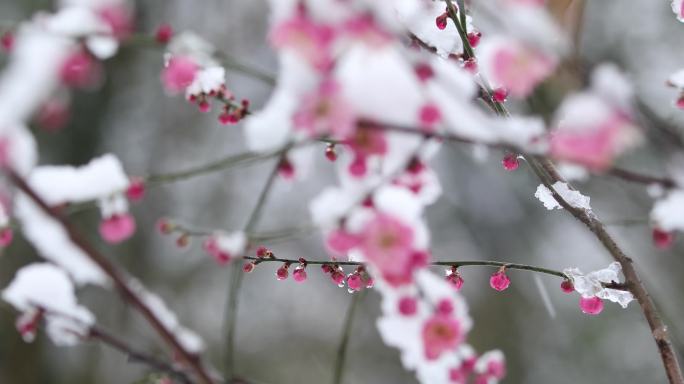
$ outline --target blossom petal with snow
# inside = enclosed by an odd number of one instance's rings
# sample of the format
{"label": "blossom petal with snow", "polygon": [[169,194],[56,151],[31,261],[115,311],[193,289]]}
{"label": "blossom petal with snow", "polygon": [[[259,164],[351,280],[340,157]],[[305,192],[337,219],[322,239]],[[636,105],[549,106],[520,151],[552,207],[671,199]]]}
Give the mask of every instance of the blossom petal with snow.
{"label": "blossom petal with snow", "polygon": [[8,287],[3,290],[2,299],[11,304],[19,311],[25,312],[35,309],[44,309],[48,332],[51,338],[57,345],[68,346],[76,344],[82,336],[88,335],[88,328],[94,324],[95,318],[89,310],[78,304],[73,284],[68,275],[60,268],[54,265],[45,263],[35,263],[24,267],[19,270]]}
{"label": "blossom petal with snow", "polygon": [[677,18],[680,22],[684,22],[684,0],[672,0],[671,7]]}
{"label": "blossom petal with snow", "polygon": [[594,296],[614,302],[619,303],[624,309],[634,298],[630,291],[607,288],[603,287],[603,283],[620,283],[619,275],[621,271],[621,265],[617,262],[613,262],[607,268],[591,272],[585,275],[577,268],[567,268],[562,271],[572,282],[575,290],[585,298],[594,297]]}
{"label": "blossom petal with snow", "polygon": [[[104,155],[81,167],[61,166],[42,166],[35,169],[30,173],[27,182],[41,198],[51,205],[57,205],[69,202],[82,202],[99,199],[122,193],[129,186],[129,181],[119,160],[114,155]],[[15,201],[15,214],[20,221],[25,236],[38,250],[43,257],[64,268],[78,284],[93,283],[103,285],[107,284],[108,279],[101,269],[93,263],[83,251],[72,242],[63,226],[47,214],[26,195],[20,194]]]}
{"label": "blossom petal with snow", "polygon": [[670,192],[663,198],[659,200],[655,203],[650,215],[652,221],[656,223],[658,227],[666,231],[671,231],[675,230],[684,231],[684,190],[677,189]]}

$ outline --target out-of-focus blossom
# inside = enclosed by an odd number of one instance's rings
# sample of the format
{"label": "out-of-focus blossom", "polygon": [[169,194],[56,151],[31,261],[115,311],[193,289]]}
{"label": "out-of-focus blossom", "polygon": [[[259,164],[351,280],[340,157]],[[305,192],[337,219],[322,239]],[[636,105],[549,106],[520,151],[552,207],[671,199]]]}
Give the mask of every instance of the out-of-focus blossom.
{"label": "out-of-focus blossom", "polygon": [[684,69],[681,69],[673,74],[669,77],[667,83],[672,87],[676,88],[679,92],[678,98],[675,102],[675,106],[680,109],[684,109]]}
{"label": "out-of-focus blossom", "polygon": [[35,310],[45,310],[44,315],[47,321],[47,330],[50,337],[55,344],[63,346],[70,346],[76,344],[81,338],[88,336],[88,328],[94,324],[95,319],[91,312],[84,307],[78,304],[73,283],[65,272],[57,266],[46,263],[35,263],[26,266],[19,270],[10,284],[2,293],[2,298],[23,313],[30,313],[35,317]]}
{"label": "out-of-focus blossom", "polygon": [[353,135],[356,125],[356,117],[351,106],[340,94],[340,86],[332,80],[324,80],[314,92],[303,96],[300,106],[293,116],[293,120],[295,129],[303,131],[310,137],[317,137],[325,135],[329,135],[334,138],[341,139],[345,139]]}
{"label": "out-of-focus blossom", "polygon": [[663,198],[656,201],[650,215],[652,221],[661,229],[665,231],[684,231],[684,190],[676,189],[671,191]]}
{"label": "out-of-focus blossom", "polygon": [[556,114],[555,127],[550,136],[550,155],[556,159],[580,164],[595,172],[603,171],[612,165],[615,158],[640,142],[641,135],[632,118],[631,104],[632,92],[631,86],[614,66],[604,65],[595,70],[592,76],[592,86],[589,90],[571,95],[565,99]]}
{"label": "out-of-focus blossom", "polygon": [[165,44],[169,42],[173,36],[174,33],[173,28],[170,24],[165,23],[158,26],[155,32],[155,40],[161,44]]}
{"label": "out-of-focus blossom", "polygon": [[415,371],[418,380],[422,383],[465,383],[478,378],[487,379],[486,383],[495,383],[505,375],[505,368],[502,355],[499,351],[483,354],[479,359],[471,347],[465,343],[466,336],[472,326],[472,321],[468,315],[467,305],[461,296],[453,289],[449,283],[427,271],[423,270],[417,273],[414,285],[397,289],[380,280],[376,285],[382,296],[382,314],[377,323],[383,341],[389,345],[399,349],[403,366],[407,369]]}
{"label": "out-of-focus blossom", "polygon": [[207,67],[196,72],[192,82],[186,87],[186,97],[197,96],[201,94],[214,94],[225,88],[225,68],[218,66],[210,66],[212,67]]}
{"label": "out-of-focus blossom", "polygon": [[237,231],[239,232],[225,233],[217,233],[207,238],[204,243],[204,250],[212,256],[218,264],[225,264],[235,258],[243,256],[247,245],[247,237],[243,232]]}
{"label": "out-of-focus blossom", "polygon": [[296,53],[314,68],[321,71],[327,70],[332,63],[332,58],[333,54],[331,51],[336,34],[335,29],[326,24],[318,23],[311,18],[304,7],[300,7],[289,18],[279,21],[270,31],[269,38],[273,46],[279,49],[286,49]]}
{"label": "out-of-focus blossom", "polygon": [[70,114],[69,103],[62,98],[55,98],[49,100],[41,106],[35,119],[37,124],[46,131],[53,132],[59,131],[61,129],[69,122]]}
{"label": "out-of-focus blossom", "polygon": [[679,21],[684,22],[684,1],[682,0],[672,0],[671,4],[673,12],[674,12],[676,16]]}
{"label": "out-of-focus blossom", "polygon": [[179,56],[177,57],[171,57],[168,61],[162,73],[161,78],[166,90],[171,93],[179,93],[192,84],[197,75],[198,67],[194,60],[188,57]]}
{"label": "out-of-focus blossom", "polygon": [[514,39],[499,38],[483,39],[478,51],[479,67],[495,88],[501,87],[514,97],[524,98],[530,94],[538,84],[552,74],[557,64],[557,59],[551,55]]}

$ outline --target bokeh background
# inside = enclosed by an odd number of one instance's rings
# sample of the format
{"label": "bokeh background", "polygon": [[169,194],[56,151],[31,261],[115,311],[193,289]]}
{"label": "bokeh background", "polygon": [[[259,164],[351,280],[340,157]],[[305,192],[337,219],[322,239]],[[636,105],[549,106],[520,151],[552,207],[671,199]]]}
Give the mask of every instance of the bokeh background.
{"label": "bokeh background", "polygon": [[[487,287],[491,269],[475,267],[462,270],[466,281],[463,291],[475,323],[469,342],[480,351],[502,348],[508,361],[508,383],[659,383],[667,381],[649,330],[635,302],[625,310],[610,304],[599,317],[588,317],[579,312],[577,295],[565,295],[558,289],[559,279],[511,270],[512,287],[500,294]],[[202,114],[178,97],[165,97],[158,78],[162,62],[160,48],[131,45],[106,64],[106,79],[100,90],[74,93],[72,121],[61,132],[49,133],[36,128],[42,163],[82,164],[97,155],[112,151],[120,157],[130,175],[144,175],[187,168],[245,150],[240,127],[219,125],[215,113]],[[472,155],[480,150],[465,145],[445,145],[434,162],[444,187],[444,196],[428,210],[436,258],[446,260],[496,260],[529,263],[557,269],[575,265],[586,271],[604,267],[612,260],[586,228],[562,211],[548,212],[532,197],[538,183],[525,166],[510,174],[500,166],[501,153],[491,152],[485,159]],[[208,344],[207,362],[218,368],[222,366],[224,335],[222,327],[230,270],[216,265],[195,240],[186,251],[153,229],[158,217],[169,216],[195,227],[241,229],[273,164],[267,161],[153,188],[142,203],[132,206],[140,228],[132,240],[115,247],[104,246],[92,229],[98,218],[96,212],[85,212],[74,217],[103,252],[162,296],[185,325],[197,331]],[[245,276],[240,297],[236,351],[237,372],[256,383],[329,383],[350,293],[331,284],[317,268],[311,268],[306,284],[275,280],[275,265],[268,264]],[[668,1],[604,0],[587,2],[580,30],[578,62],[583,69],[611,60],[625,70],[636,86],[652,142],[620,160],[622,166],[654,174],[667,172],[667,140],[659,132],[666,127],[683,136],[684,114],[671,106],[675,93],[663,85],[667,75],[684,65],[684,25],[676,21]],[[635,261],[672,331],[676,349],[684,352],[683,257],[684,243],[679,240],[672,251],[656,251],[651,244],[647,217],[652,202],[643,185],[632,185],[610,177],[595,177],[577,185],[591,197],[592,206]],[[148,370],[105,346],[87,343],[71,348],[57,348],[42,334],[31,344],[24,343],[14,329],[15,313],[5,304],[0,305],[0,384],[132,383],[146,376]],[[265,1],[197,0],[148,0],[136,2],[138,31],[151,33],[159,23],[170,22],[176,30],[194,30],[243,63],[273,74],[277,69],[275,55],[265,42],[269,12]],[[401,368],[398,351],[384,346],[375,328],[380,297],[371,292],[362,299],[352,329],[345,374],[345,383],[414,383],[415,379]],[[320,146],[320,156],[308,180],[292,185],[277,181],[257,229],[266,231],[299,226],[308,221],[307,202],[335,178]],[[162,345],[142,319],[114,293],[87,287],[78,294],[96,315],[100,324],[139,347],[164,356]],[[5,287],[19,267],[37,259],[35,252],[20,238],[0,255],[0,286]],[[284,257],[325,258],[318,235],[312,234],[271,245],[275,253]],[[227,83],[237,96],[249,98],[257,108],[267,100],[271,86],[229,70]],[[4,23],[25,19],[37,10],[53,7],[49,0],[0,0],[0,19]],[[539,284],[547,290],[554,308],[548,309],[541,299]]]}

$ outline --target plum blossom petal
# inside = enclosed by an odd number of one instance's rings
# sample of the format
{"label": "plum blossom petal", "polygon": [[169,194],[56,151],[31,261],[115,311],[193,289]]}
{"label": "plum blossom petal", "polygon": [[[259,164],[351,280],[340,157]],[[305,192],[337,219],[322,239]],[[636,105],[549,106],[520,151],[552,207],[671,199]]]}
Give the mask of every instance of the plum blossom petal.
{"label": "plum blossom petal", "polygon": [[225,84],[225,68],[218,66],[211,66],[202,69],[197,72],[192,81],[186,88],[186,97],[203,93],[207,94],[220,91]]}
{"label": "plum blossom petal", "polygon": [[37,309],[44,309],[48,333],[55,344],[62,346],[70,346],[76,344],[80,338],[87,336],[89,327],[94,324],[95,318],[89,310],[78,304],[75,294],[75,288],[68,275],[60,268],[54,265],[46,263],[34,263],[21,268],[16,274],[10,285],[3,290],[2,295],[3,300],[11,304],[19,311],[26,312]]}
{"label": "plum blossom petal", "polygon": [[661,229],[667,231],[673,231],[675,230],[684,231],[684,190],[677,189],[670,192],[663,198],[659,200],[655,203],[650,215],[652,221]]}
{"label": "plum blossom petal", "polygon": [[550,155],[558,160],[576,163],[584,166],[595,172],[605,171],[619,155],[634,147],[641,142],[642,136],[631,116],[632,94],[631,87],[624,77],[613,66],[601,66],[594,71],[591,88],[583,92],[572,94],[566,98],[556,112],[554,126],[550,138]]}
{"label": "plum blossom petal", "polygon": [[[384,342],[388,345],[399,349],[403,366],[407,369],[415,371],[418,382],[444,384],[451,383],[457,374],[465,380],[474,372],[477,357],[472,348],[464,342],[466,335],[472,327],[472,321],[469,316],[467,305],[461,295],[454,291],[445,280],[426,270],[417,273],[415,285],[396,288],[379,279],[375,286],[382,296],[382,315],[377,322],[378,329]],[[500,355],[491,356],[484,353],[482,366],[478,374],[503,375],[503,359]],[[407,298],[414,298],[415,310],[410,313],[403,313],[399,304]],[[490,361],[502,362],[500,365],[484,363]]]}
{"label": "plum blossom petal", "polygon": [[585,275],[577,268],[570,268],[564,269],[563,273],[571,280],[576,291],[586,298],[593,297],[598,297],[602,299],[606,299],[619,304],[625,309],[634,298],[631,292],[624,290],[620,290],[604,287],[602,283],[620,283],[619,275],[621,271],[621,265],[617,262],[613,262],[607,268],[591,272]]}
{"label": "plum blossom petal", "polygon": [[684,22],[684,0],[672,0],[671,4],[672,10],[675,14],[677,18],[680,22]]}
{"label": "plum blossom petal", "polygon": [[483,39],[480,49],[479,57],[480,67],[487,78],[494,83],[494,88],[502,87],[515,97],[525,97],[530,94],[539,83],[552,74],[557,64],[557,59],[551,55],[514,39],[496,38]]}

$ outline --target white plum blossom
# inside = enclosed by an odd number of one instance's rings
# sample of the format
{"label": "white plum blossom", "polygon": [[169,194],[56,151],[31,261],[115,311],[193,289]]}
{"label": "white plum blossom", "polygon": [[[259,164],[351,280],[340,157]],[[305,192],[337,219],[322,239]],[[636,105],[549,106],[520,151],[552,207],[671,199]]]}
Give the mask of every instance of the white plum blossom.
{"label": "white plum blossom", "polygon": [[672,10],[675,14],[677,18],[680,22],[684,22],[684,0],[672,0],[671,4]]}
{"label": "white plum blossom", "polygon": [[297,56],[289,53],[279,53],[279,70],[275,88],[267,104],[256,113],[246,117],[244,127],[247,148],[254,151],[263,152],[269,151],[283,147],[289,141],[293,139],[293,116],[297,108],[299,100],[304,93],[314,88],[319,80],[318,76],[306,66],[302,62]]}
{"label": "white plum blossom", "polygon": [[618,262],[613,262],[607,268],[591,272],[585,275],[577,268],[567,268],[562,271],[570,280],[573,284],[575,290],[585,298],[596,297],[614,302],[620,304],[624,309],[635,297],[628,291],[604,287],[604,283],[620,283],[620,279],[619,275],[622,269]]}
{"label": "white plum blossom", "polygon": [[54,343],[61,346],[70,346],[77,343],[81,337],[87,336],[89,327],[94,324],[95,318],[89,310],[78,304],[74,286],[68,275],[60,268],[54,265],[46,263],[34,263],[21,268],[16,274],[10,285],[3,290],[2,295],[3,300],[9,303],[19,311],[34,316],[36,311],[44,310],[44,316],[47,322],[47,331]]}
{"label": "white plum blossom", "polygon": [[186,56],[191,58],[196,61],[198,65],[209,67],[217,64],[215,57],[214,59],[215,50],[214,46],[196,33],[189,31],[185,31],[174,36],[169,43],[167,47],[168,53],[170,55]]}
{"label": "white plum blossom", "polygon": [[[578,191],[571,189],[570,188],[567,183],[558,181],[552,185],[553,188],[560,196],[564,200],[571,206],[580,209],[587,210],[591,210],[590,201],[590,197],[583,195]],[[557,209],[561,209],[563,208],[555,199],[550,189],[541,183],[537,189],[534,196],[543,203],[544,207],[549,210]]]}
{"label": "white plum blossom", "polygon": [[247,237],[245,233],[240,231],[229,233],[222,233],[215,235],[218,248],[223,251],[235,256],[239,256],[245,253],[247,243]]}
{"label": "white plum blossom", "polygon": [[225,68],[218,66],[210,66],[198,71],[193,82],[186,88],[186,97],[193,95],[197,96],[202,93],[208,94],[212,92],[219,92],[225,84]]}
{"label": "white plum blossom", "polygon": [[668,84],[680,90],[684,90],[684,69],[681,69],[671,75],[668,79]]}
{"label": "white plum blossom", "polygon": [[678,189],[669,192],[666,196],[655,203],[650,215],[652,221],[661,229],[667,231],[673,231],[675,230],[684,231],[684,190]]}
{"label": "white plum blossom", "polygon": [[336,66],[336,79],[343,85],[342,94],[354,107],[357,114],[374,121],[389,124],[413,127],[418,126],[419,109],[426,101],[419,83],[410,64],[402,54],[397,43],[378,48],[358,45],[348,50]]}
{"label": "white plum blossom", "polygon": [[86,47],[93,55],[99,59],[107,59],[115,55],[118,49],[119,44],[116,38],[113,34],[110,26],[92,9],[76,6],[68,6],[58,11],[54,16],[50,17],[45,20],[45,25],[48,30],[54,34],[69,37],[75,39],[84,39]]}
{"label": "white plum blossom", "polygon": [[4,68],[0,80],[0,132],[23,126],[34,112],[43,104],[54,91],[59,83],[59,68],[75,46],[74,42],[70,39],[50,33],[37,23],[23,23],[17,31],[13,50],[8,63]]}
{"label": "white plum blossom", "polygon": [[213,257],[217,263],[224,264],[230,261],[243,256],[246,250],[248,241],[247,235],[241,231],[235,231],[230,233],[220,232],[216,232],[205,240],[204,247],[205,251]]}

